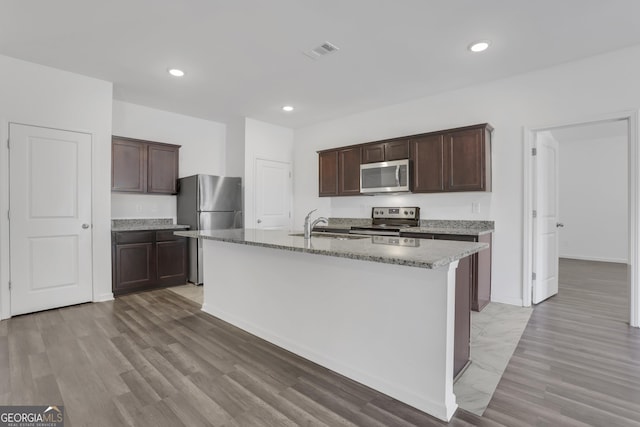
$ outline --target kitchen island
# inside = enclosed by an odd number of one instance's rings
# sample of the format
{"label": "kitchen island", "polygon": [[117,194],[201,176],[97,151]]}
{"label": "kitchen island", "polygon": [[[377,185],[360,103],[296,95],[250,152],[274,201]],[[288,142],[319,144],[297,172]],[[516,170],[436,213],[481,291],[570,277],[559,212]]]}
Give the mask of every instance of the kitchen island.
{"label": "kitchen island", "polygon": [[481,243],[414,239],[411,246],[393,245],[370,236],[331,236],[323,233],[308,239],[282,231],[271,230],[237,229],[233,230],[176,232],[178,235],[203,239],[204,255],[204,311],[290,351],[444,420],[449,420],[457,408],[453,387],[455,288],[455,271],[459,260],[488,247]]}

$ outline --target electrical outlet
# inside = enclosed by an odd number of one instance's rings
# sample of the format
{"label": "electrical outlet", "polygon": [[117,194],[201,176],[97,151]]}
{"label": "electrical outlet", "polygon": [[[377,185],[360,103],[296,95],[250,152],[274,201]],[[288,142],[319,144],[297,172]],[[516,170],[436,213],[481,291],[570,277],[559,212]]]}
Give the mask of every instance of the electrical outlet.
{"label": "electrical outlet", "polygon": [[472,202],[472,204],[471,209],[472,213],[479,213],[480,211],[480,206],[479,202]]}

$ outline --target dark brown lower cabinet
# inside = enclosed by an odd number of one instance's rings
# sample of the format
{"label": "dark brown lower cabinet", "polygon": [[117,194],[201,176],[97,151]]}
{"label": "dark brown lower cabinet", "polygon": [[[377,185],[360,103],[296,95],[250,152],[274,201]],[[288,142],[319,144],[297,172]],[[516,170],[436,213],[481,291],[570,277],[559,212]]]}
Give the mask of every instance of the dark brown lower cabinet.
{"label": "dark brown lower cabinet", "polygon": [[112,289],[115,296],[132,292],[168,286],[184,284],[187,280],[188,269],[187,238],[173,235],[173,230],[160,230],[156,231],[125,231],[112,233],[112,256],[113,270]]}
{"label": "dark brown lower cabinet", "polygon": [[470,350],[470,277],[471,257],[469,256],[459,260],[456,275],[455,310],[454,345],[454,378],[460,373],[469,361]]}
{"label": "dark brown lower cabinet", "polygon": [[470,270],[471,310],[476,311],[481,311],[491,300],[491,279],[492,237],[491,233],[480,235],[463,235],[441,234],[415,233],[409,232],[407,233],[401,233],[401,236],[406,237],[443,240],[464,241],[485,243],[489,244],[489,248],[479,252],[470,256]]}
{"label": "dark brown lower cabinet", "polygon": [[490,247],[460,260],[456,272],[455,328],[454,337],[454,378],[462,371],[469,359],[470,349],[469,345],[470,339],[470,310],[480,311],[490,302],[491,284],[491,233],[480,235],[462,235],[416,233],[406,232],[400,236],[417,238],[477,242],[488,243]]}

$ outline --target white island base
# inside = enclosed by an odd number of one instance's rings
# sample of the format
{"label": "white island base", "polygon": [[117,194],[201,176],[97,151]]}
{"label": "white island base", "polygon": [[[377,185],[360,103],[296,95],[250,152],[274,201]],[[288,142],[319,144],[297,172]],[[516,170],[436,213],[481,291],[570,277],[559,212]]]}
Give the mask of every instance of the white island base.
{"label": "white island base", "polygon": [[438,270],[334,257],[204,239],[204,311],[270,342],[445,421],[449,421],[457,407],[453,385],[455,271],[458,260]]}

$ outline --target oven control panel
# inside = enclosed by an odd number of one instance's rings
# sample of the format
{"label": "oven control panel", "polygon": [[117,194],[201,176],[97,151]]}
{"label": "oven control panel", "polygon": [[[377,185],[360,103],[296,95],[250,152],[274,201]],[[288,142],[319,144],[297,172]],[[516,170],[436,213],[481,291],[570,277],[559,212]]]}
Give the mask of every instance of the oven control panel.
{"label": "oven control panel", "polygon": [[415,220],[419,219],[419,215],[420,207],[372,207],[372,219],[402,219]]}

